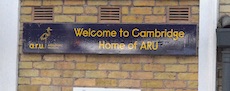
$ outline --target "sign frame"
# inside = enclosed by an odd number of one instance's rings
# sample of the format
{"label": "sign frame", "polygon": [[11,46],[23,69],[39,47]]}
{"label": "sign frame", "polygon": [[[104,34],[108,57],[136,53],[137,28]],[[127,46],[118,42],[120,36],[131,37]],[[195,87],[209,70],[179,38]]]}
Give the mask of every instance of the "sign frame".
{"label": "sign frame", "polygon": [[[23,52],[26,53],[66,53],[89,54],[134,54],[167,55],[197,55],[197,24],[87,24],[65,23],[23,23]],[[105,31],[107,31],[111,34],[106,36],[99,36],[99,32],[103,33]],[[106,48],[107,44],[112,44],[116,44],[116,48],[111,47]],[[145,48],[143,42],[150,48]],[[137,47],[127,48],[132,45]],[[128,33],[128,36],[125,36],[125,32]],[[68,42],[60,42],[62,41],[70,41]],[[35,44],[31,45],[32,41]],[[92,30],[95,34],[93,36]],[[160,37],[156,34],[159,33]],[[157,50],[155,47],[158,45]],[[54,45],[56,47],[50,47]],[[141,50],[141,46],[144,46]],[[88,33],[83,34],[87,31]],[[81,31],[81,36],[79,35]],[[151,40],[152,44],[149,42]],[[45,47],[45,48],[40,47],[42,46]],[[102,44],[103,46],[99,46]]]}

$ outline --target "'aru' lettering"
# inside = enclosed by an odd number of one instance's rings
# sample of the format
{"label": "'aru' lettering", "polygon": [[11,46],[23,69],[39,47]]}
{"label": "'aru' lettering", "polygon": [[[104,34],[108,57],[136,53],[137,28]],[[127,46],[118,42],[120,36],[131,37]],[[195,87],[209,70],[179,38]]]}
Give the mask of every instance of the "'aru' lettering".
{"label": "'aru' lettering", "polygon": [[30,43],[29,46],[30,49],[45,49],[45,48],[44,44],[34,43]]}
{"label": "'aru' lettering", "polygon": [[146,42],[144,41],[141,43],[140,50],[154,50],[154,51],[158,49],[158,41],[148,41]]}

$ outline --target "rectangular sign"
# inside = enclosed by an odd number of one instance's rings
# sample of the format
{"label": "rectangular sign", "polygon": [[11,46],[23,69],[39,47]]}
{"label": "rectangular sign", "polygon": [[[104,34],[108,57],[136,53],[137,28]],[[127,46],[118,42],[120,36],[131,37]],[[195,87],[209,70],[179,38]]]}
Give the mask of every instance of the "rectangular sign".
{"label": "rectangular sign", "polygon": [[194,24],[72,24],[68,23],[64,24],[47,23],[43,24],[35,23],[23,23],[23,52],[28,53],[69,53],[104,54],[144,54],[167,55],[196,55],[196,36],[197,26]]}

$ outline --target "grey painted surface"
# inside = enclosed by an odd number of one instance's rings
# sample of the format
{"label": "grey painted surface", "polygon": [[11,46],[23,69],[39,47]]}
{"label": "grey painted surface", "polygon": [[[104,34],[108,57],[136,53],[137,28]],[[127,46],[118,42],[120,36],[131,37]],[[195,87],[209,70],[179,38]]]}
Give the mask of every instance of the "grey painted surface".
{"label": "grey painted surface", "polygon": [[17,71],[18,49],[18,42],[19,18],[19,0],[1,0],[0,7],[0,13],[1,11],[0,20],[0,61],[0,91],[17,91]]}

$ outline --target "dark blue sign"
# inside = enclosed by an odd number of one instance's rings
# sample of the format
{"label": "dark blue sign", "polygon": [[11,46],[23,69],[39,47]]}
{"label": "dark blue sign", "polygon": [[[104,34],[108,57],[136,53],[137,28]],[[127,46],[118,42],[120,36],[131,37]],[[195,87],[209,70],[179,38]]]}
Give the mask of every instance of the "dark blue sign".
{"label": "dark blue sign", "polygon": [[144,54],[167,55],[196,55],[196,36],[197,26],[193,24],[67,24],[59,24],[51,23],[53,24],[24,23],[23,34],[23,52],[28,53],[71,53],[94,54]]}

